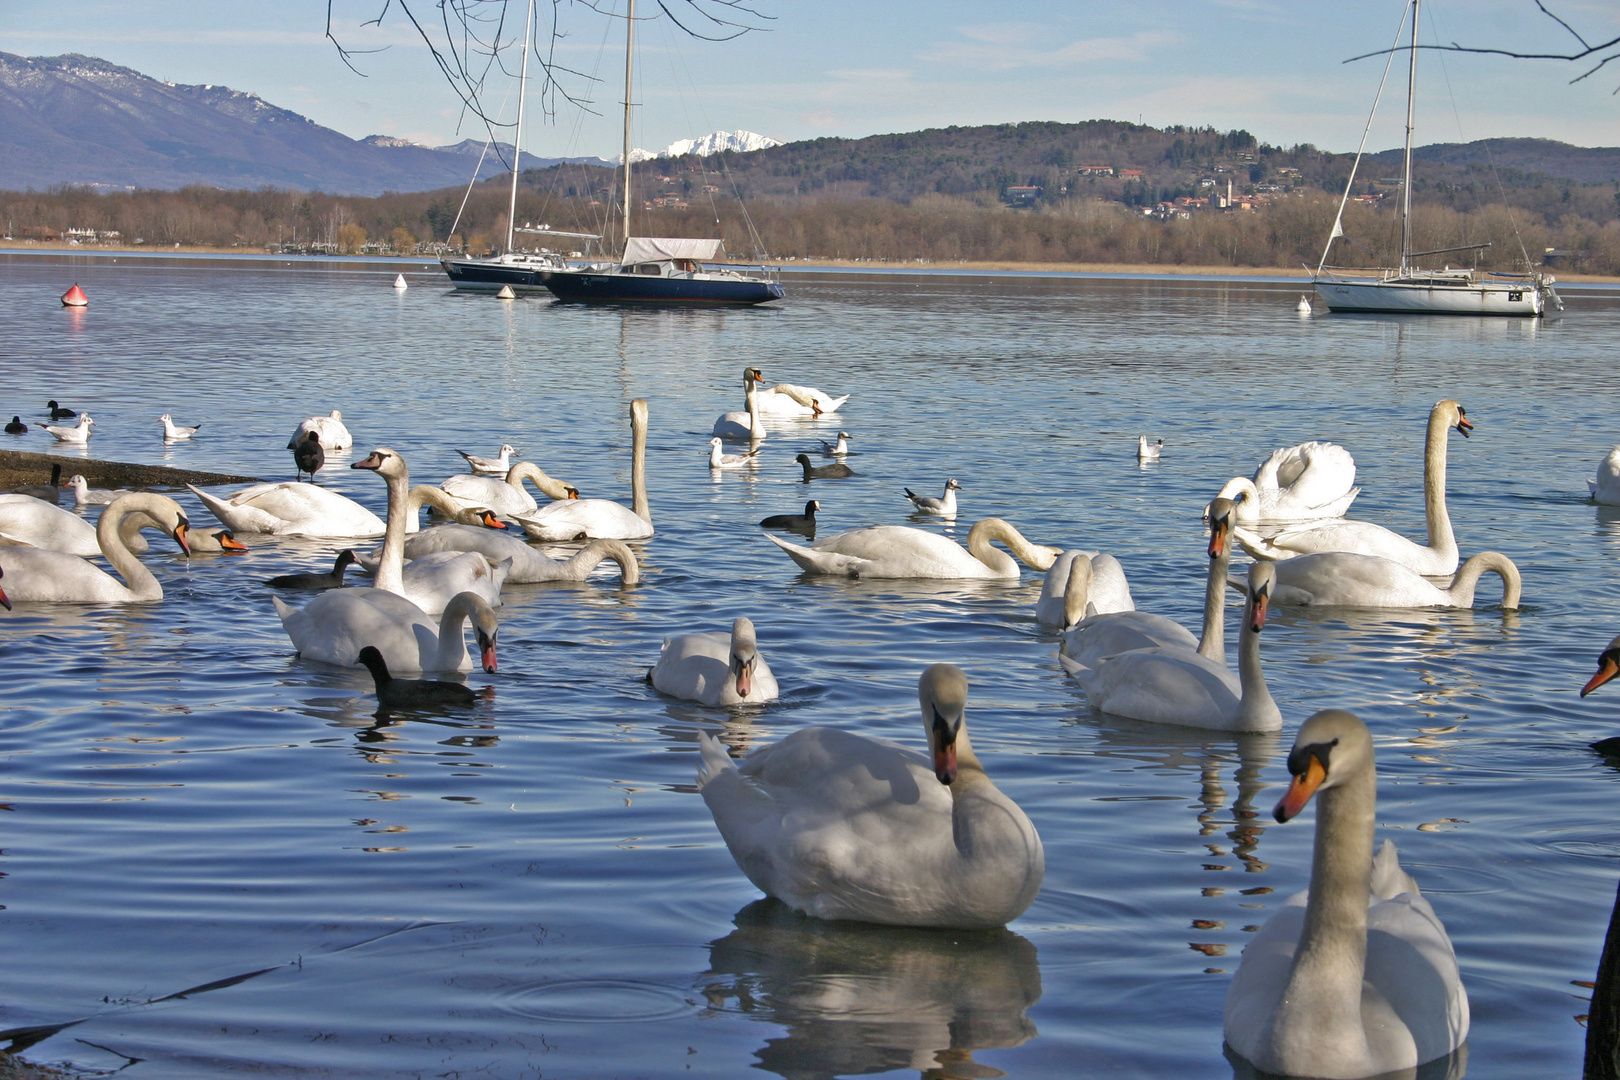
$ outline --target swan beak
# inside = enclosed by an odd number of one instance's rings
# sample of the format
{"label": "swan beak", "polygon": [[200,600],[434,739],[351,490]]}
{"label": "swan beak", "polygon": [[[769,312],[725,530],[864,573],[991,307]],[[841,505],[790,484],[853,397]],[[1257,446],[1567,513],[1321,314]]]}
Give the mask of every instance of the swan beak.
{"label": "swan beak", "polygon": [[1263,629],[1269,604],[1269,586],[1264,586],[1255,593],[1251,626],[1252,630],[1257,633]]}
{"label": "swan beak", "polygon": [[954,781],[957,773],[957,758],[955,744],[956,728],[936,711],[933,723],[934,744],[933,755],[934,770],[937,778],[941,783],[948,785]]}
{"label": "swan beak", "polygon": [[485,510],[481,517],[482,524],[487,528],[503,530],[507,528],[506,524],[498,519],[492,511]]}
{"label": "swan beak", "polygon": [[571,486],[567,487],[567,498],[570,500],[576,500],[580,499],[580,495],[577,489]]}
{"label": "swan beak", "polygon": [[495,639],[478,630],[476,635],[481,655],[481,663],[484,671],[488,674],[494,674],[497,670],[497,663]]}
{"label": "swan beak", "polygon": [[1229,531],[1229,521],[1227,517],[1222,516],[1211,521],[1211,536],[1207,555],[1212,559],[1220,557],[1225,551],[1228,543]]}
{"label": "swan beak", "polygon": [[375,470],[380,469],[383,459],[380,453],[373,451],[367,458],[361,461],[352,463],[350,469],[364,469]]}
{"label": "swan beak", "polygon": [[1473,429],[1474,425],[1467,420],[1464,409],[1459,408],[1459,416],[1457,424],[1457,429],[1465,438],[1469,437],[1469,433]]}
{"label": "swan beak", "polygon": [[1304,772],[1293,776],[1289,789],[1274,809],[1274,817],[1280,824],[1297,816],[1326,776],[1326,770],[1318,757],[1313,753],[1308,756],[1308,763]]}
{"label": "swan beak", "polygon": [[187,542],[186,537],[188,529],[188,522],[183,518],[175,528],[173,535],[184,554],[189,557],[191,550]]}
{"label": "swan beak", "polygon": [[752,672],[757,656],[744,661],[741,657],[733,656],[733,667],[736,672],[735,687],[739,697],[747,697],[751,689]]}
{"label": "swan beak", "polygon": [[222,530],[217,536],[218,541],[222,550],[234,552],[244,552],[249,550],[246,545],[236,540],[230,532]]}
{"label": "swan beak", "polygon": [[1608,650],[1600,657],[1598,670],[1580,691],[1580,696],[1584,697],[1602,685],[1620,675],[1620,650]]}

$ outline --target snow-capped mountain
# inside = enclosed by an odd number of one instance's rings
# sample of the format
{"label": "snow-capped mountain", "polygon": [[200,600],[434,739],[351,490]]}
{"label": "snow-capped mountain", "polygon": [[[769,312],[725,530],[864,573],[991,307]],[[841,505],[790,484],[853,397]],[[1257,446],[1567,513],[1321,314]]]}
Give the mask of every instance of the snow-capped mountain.
{"label": "snow-capped mountain", "polygon": [[650,160],[684,156],[690,154],[705,156],[725,151],[748,152],[782,145],[778,140],[740,129],[732,132],[717,131],[698,138],[677,140],[661,151],[655,152],[637,148],[629,152],[632,163]]}

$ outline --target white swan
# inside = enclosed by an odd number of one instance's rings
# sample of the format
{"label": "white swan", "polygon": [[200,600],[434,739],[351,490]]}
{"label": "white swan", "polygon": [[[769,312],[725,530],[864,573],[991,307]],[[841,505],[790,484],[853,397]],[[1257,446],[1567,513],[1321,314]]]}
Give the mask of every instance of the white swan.
{"label": "white swan", "polygon": [[764,702],[776,699],[779,693],[778,683],[765,659],[759,653],[754,625],[747,617],[738,617],[729,632],[701,632],[673,636],[664,640],[658,661],[649,671],[648,680],[657,690],[675,697],[712,706]]}
{"label": "white swan", "polygon": [[44,429],[55,437],[57,441],[73,444],[87,444],[90,433],[90,429],[95,423],[88,413],[80,412],[76,425],[72,426],[43,425]]}
{"label": "white swan", "polygon": [[1594,502],[1603,505],[1620,506],[1620,446],[1616,446],[1597,467],[1595,479],[1587,481],[1590,496]]}
{"label": "white swan", "polygon": [[164,428],[164,439],[169,440],[183,440],[190,439],[199,430],[201,425],[189,426],[175,425],[170,414],[164,413],[159,418]]}
{"label": "white swan", "polygon": [[543,541],[568,541],[581,538],[630,540],[650,538],[654,533],[646,487],[645,467],[648,409],[645,399],[637,398],[630,402],[632,439],[631,487],[632,507],[606,499],[570,499],[553,502],[532,512],[512,516],[530,536]]}
{"label": "white swan", "polygon": [[619,540],[593,540],[568,560],[553,559],[508,532],[457,524],[439,526],[421,532],[406,542],[404,552],[406,559],[416,560],[437,552],[474,552],[482,554],[493,564],[511,562],[510,570],[505,580],[509,583],[527,583],[549,581],[584,581],[600,563],[611,560],[619,565],[622,585],[639,583],[639,564],[633,552]]}
{"label": "white swan", "polygon": [[469,670],[471,665],[464,640],[463,623],[472,618],[485,672],[495,672],[496,619],[490,604],[476,593],[464,592],[451,597],[436,625],[420,607],[405,597],[404,560],[406,502],[408,495],[408,471],[402,457],[387,448],[378,448],[362,462],[353,463],[350,468],[375,470],[389,486],[389,521],[373,587],[334,589],[321,594],[300,610],[273,596],[272,601],[299,656],[348,668],[359,666],[359,650],[369,644],[379,648],[390,671]]}
{"label": "white swan", "polygon": [[762,440],[768,436],[761,418],[757,385],[763,378],[761,371],[755,367],[749,367],[744,371],[745,410],[727,412],[721,415],[714,424],[711,434],[722,439],[743,441]]}
{"label": "white swan", "polygon": [[1267,539],[1240,527],[1235,533],[1240,543],[1254,558],[1276,560],[1323,551],[1347,551],[1389,558],[1425,575],[1450,576],[1459,565],[1459,553],[1445,501],[1448,433],[1454,427],[1466,437],[1472,428],[1463,409],[1455,400],[1443,399],[1435,404],[1429,417],[1425,451],[1424,490],[1429,544],[1420,544],[1384,527],[1367,522],[1340,520],[1286,529]]}
{"label": "white swan", "polygon": [[1353,455],[1337,444],[1314,441],[1276,450],[1258,466],[1252,478],[1234,477],[1223,486],[1219,496],[1237,500],[1240,494],[1247,497],[1238,502],[1238,521],[1242,524],[1289,524],[1342,517],[1362,490],[1354,484],[1356,471]]}
{"label": "white swan", "polygon": [[351,499],[327,488],[304,482],[280,482],[254,485],[225,498],[210,494],[193,485],[186,485],[227,528],[237,532],[279,535],[301,535],[344,539],[380,535],[384,530],[384,523],[373,512]]}
{"label": "white swan", "polygon": [[342,421],[342,416],[339,410],[334,409],[325,417],[310,417],[301,422],[287,443],[287,450],[296,449],[299,443],[304,442],[309,432],[314,430],[318,435],[321,446],[327,450],[338,451],[351,449],[353,445],[352,436]]}
{"label": "white swan", "polygon": [[1075,560],[1069,574],[1064,595],[1066,625],[1060,647],[1060,664],[1078,679],[1080,670],[1093,668],[1108,658],[1129,651],[1167,647],[1190,651],[1224,668],[1224,585],[1231,558],[1233,501],[1218,496],[1210,505],[1210,535],[1202,634],[1198,639],[1178,623],[1157,614],[1134,610],[1089,614],[1089,560]]}
{"label": "white swan", "polygon": [[95,527],[74,513],[46,501],[24,494],[0,493],[0,539],[11,544],[27,545],[44,550],[57,551],[85,558],[102,555]]}
{"label": "white swan", "polygon": [[908,488],[903,489],[914,507],[914,512],[918,514],[955,518],[957,514],[957,491],[961,490],[961,484],[954,478],[948,478],[945,484],[942,497],[938,498],[918,495]]}
{"label": "white swan", "polygon": [[1281,728],[1281,715],[1267,688],[1260,665],[1259,640],[1275,572],[1271,563],[1255,563],[1250,566],[1248,595],[1239,643],[1239,672],[1235,677],[1222,659],[1212,659],[1186,648],[1163,647],[1124,652],[1100,660],[1093,668],[1065,665],[1081,684],[1091,705],[1098,711],[1143,721],[1227,731],[1275,731]]}
{"label": "white swan", "polygon": [[1463,563],[1447,587],[1439,587],[1418,573],[1388,559],[1346,552],[1324,552],[1292,558],[1275,564],[1277,584],[1272,596],[1273,604],[1383,608],[1472,608],[1480,576],[1490,571],[1503,579],[1503,609],[1518,609],[1522,585],[1519,570],[1506,556],[1496,552],[1480,552]]}
{"label": "white swan", "polygon": [[130,489],[91,489],[86,478],[80,474],[76,474],[69,478],[68,486],[73,489],[75,505],[79,507],[94,505],[109,505],[120,497],[130,493]]}
{"label": "white swan", "polygon": [[[1072,549],[1063,551],[1046,572],[1041,595],[1036,604],[1036,620],[1043,626],[1062,628],[1071,625],[1089,614],[1133,611],[1135,607],[1123,567],[1114,556],[1093,551]],[[1089,569],[1083,576],[1086,583],[1086,588],[1080,614],[1072,619],[1067,609],[1071,569],[1080,560],[1084,560]]]}
{"label": "white swan", "polygon": [[810,916],[891,924],[964,928],[1001,926],[1024,912],[1036,897],[1044,876],[1044,853],[1038,833],[1023,811],[988,779],[968,740],[965,719],[967,678],[955,665],[935,664],[921,674],[918,693],[930,754],[836,728],[814,727],[798,730],[775,745],[756,750],[737,769],[717,739],[701,734],[698,786],[738,866],[759,889]]}
{"label": "white swan", "polygon": [[[939,534],[902,526],[873,526],[839,533],[805,547],[765,534],[806,571],[859,578],[992,579],[1014,579],[1020,577],[1019,560],[1033,569],[1045,571],[1061,553],[1059,549],[1029,543],[1012,525],[1000,518],[986,518],[975,524],[969,533],[967,549]],[[990,546],[992,539],[1004,541],[1017,559]]]}
{"label": "white swan", "polygon": [[825,394],[816,388],[788,383],[778,383],[768,389],[759,391],[759,408],[762,415],[786,417],[818,417],[835,413],[849,399],[850,395],[835,397]]}
{"label": "white swan", "polygon": [[1314,791],[1320,793],[1309,890],[1288,899],[1249,942],[1228,992],[1224,1018],[1225,1040],[1232,1050],[1265,1072],[1349,1080],[1405,1070],[1448,1055],[1466,1041],[1471,1016],[1452,945],[1436,914],[1411,877],[1400,869],[1394,845],[1387,841],[1373,858],[1377,778],[1372,740],[1363,722],[1348,712],[1330,709],[1316,712],[1301,727],[1287,762],[1293,781],[1274,813],[1280,823],[1298,814]]}
{"label": "white swan", "polygon": [[472,455],[459,450],[455,451],[467,461],[475,474],[488,474],[505,475],[511,467],[511,457],[519,451],[509,444],[502,444],[498,457],[490,458]]}
{"label": "white swan", "polygon": [[130,603],[158,601],[164,597],[161,585],[129,549],[119,533],[126,515],[143,513],[175,539],[183,552],[189,554],[186,535],[189,523],[181,507],[173,499],[153,493],[139,492],[124,496],[104,510],[95,528],[100,552],[124,579],[124,583],[82,558],[57,551],[22,546],[0,549],[0,563],[6,571],[6,589],[13,601],[57,603]]}
{"label": "white swan", "polygon": [[539,505],[523,486],[525,480],[532,482],[541,493],[551,500],[567,500],[577,497],[577,490],[551,477],[532,462],[519,462],[508,470],[503,478],[466,474],[457,474],[446,479],[440,486],[444,492],[464,508],[484,507],[506,517],[534,511]]}
{"label": "white swan", "polygon": [[753,462],[760,451],[756,448],[742,454],[724,454],[722,450],[723,440],[717,436],[709,439],[710,451],[708,459],[708,464],[711,469],[735,468],[748,465]]}

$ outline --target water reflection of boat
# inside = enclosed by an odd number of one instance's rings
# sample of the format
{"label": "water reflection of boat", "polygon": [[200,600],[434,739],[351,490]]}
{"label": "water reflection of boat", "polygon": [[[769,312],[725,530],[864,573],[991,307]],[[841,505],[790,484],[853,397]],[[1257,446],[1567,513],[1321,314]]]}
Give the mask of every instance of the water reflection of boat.
{"label": "water reflection of boat", "polygon": [[757,1051],[758,1067],[792,1078],[855,1075],[910,1069],[934,1077],[1001,1077],[1004,1073],[972,1060],[975,1050],[1017,1047],[1038,1034],[1026,1011],[1042,997],[1035,945],[1010,930],[948,931],[823,921],[800,915],[777,901],[765,898],[747,905],[734,917],[735,931],[710,944],[710,969],[698,977],[698,987],[713,1010],[745,1012],[750,1018],[786,1028]]}

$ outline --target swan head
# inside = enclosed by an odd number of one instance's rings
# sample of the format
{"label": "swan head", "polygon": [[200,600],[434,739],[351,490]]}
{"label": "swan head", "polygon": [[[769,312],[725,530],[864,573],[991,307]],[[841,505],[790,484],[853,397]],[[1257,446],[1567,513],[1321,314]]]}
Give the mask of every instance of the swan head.
{"label": "swan head", "polygon": [[1292,780],[1288,791],[1273,810],[1277,822],[1286,822],[1298,814],[1315,792],[1329,790],[1344,783],[1374,765],[1374,752],[1371,737],[1364,723],[1352,713],[1337,709],[1325,709],[1314,714],[1302,724],[1287,760]]}
{"label": "swan head", "polygon": [[734,621],[731,637],[729,670],[739,696],[746,698],[750,692],[753,674],[758,661],[756,634],[751,619],[740,617]]}
{"label": "swan head", "polygon": [[482,527],[493,529],[505,530],[509,527],[497,517],[494,512],[486,508],[478,508],[473,511]]}
{"label": "swan head", "polygon": [[745,368],[744,377],[745,389],[752,388],[753,384],[763,383],[764,378],[761,369],[754,367]]}
{"label": "swan head", "polygon": [[498,633],[498,625],[492,609],[486,603],[476,610],[472,619],[482,667],[487,674],[494,674],[497,670],[496,644]]}
{"label": "swan head", "polygon": [[229,552],[244,552],[250,549],[246,545],[235,539],[234,534],[229,530],[220,530],[212,535],[222,551]]}
{"label": "swan head", "polygon": [[964,672],[954,664],[930,665],[919,678],[918,695],[936,777],[942,784],[951,785],[957,774],[957,739],[963,727],[968,688],[968,682]]}
{"label": "swan head", "polygon": [[[350,464],[351,469],[365,469],[375,471],[387,478],[408,479],[408,470],[403,458],[397,453],[386,447],[378,447],[364,460]],[[309,439],[317,439],[316,433],[311,430]]]}
{"label": "swan head", "polygon": [[1474,426],[1466,417],[1466,410],[1457,401],[1450,399],[1441,399],[1433,408],[1431,415],[1449,427],[1455,427],[1458,432],[1466,438]]}
{"label": "swan head", "polygon": [[1602,685],[1620,675],[1620,636],[1616,636],[1599,657],[1597,671],[1580,691],[1580,696],[1584,697]]}
{"label": "swan head", "polygon": [[1236,516],[1237,508],[1235,500],[1219,496],[1209,504],[1208,517],[1211,534],[1208,549],[1208,556],[1213,559],[1230,555],[1233,522]]}
{"label": "swan head", "polygon": [[1272,592],[1275,587],[1276,577],[1275,563],[1258,561],[1250,565],[1248,575],[1248,616],[1249,628],[1258,634],[1263,628]]}

